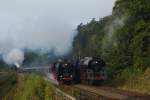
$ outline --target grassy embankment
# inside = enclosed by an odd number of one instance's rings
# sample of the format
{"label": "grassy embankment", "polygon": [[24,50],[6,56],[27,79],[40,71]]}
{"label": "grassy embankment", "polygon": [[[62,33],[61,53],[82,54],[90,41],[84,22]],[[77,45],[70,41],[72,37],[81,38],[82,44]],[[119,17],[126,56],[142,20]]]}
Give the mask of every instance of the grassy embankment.
{"label": "grassy embankment", "polygon": [[0,96],[2,99],[3,100],[52,100],[52,96],[54,91],[52,90],[54,89],[52,85],[50,85],[50,83],[46,81],[41,77],[36,75],[17,75],[13,73],[14,74],[10,74],[10,76],[7,74],[6,76],[10,78],[8,80],[7,80],[6,78],[5,76],[1,76],[0,78],[5,79],[6,79],[7,81],[6,81],[2,83],[0,83],[1,84],[3,84],[0,88],[1,89],[0,94],[1,94]]}
{"label": "grassy embankment", "polygon": [[119,88],[127,90],[135,91],[147,94],[150,94],[150,73],[149,75],[150,71],[150,68],[148,68],[144,73],[140,74],[136,74],[129,77],[123,85],[119,86]]}
{"label": "grassy embankment", "polygon": [[5,97],[8,97],[8,94],[11,98],[12,94],[9,92],[13,92],[11,91],[16,87],[17,79],[16,74],[15,73],[11,73],[10,71],[10,73],[4,72],[0,72],[0,100]]}

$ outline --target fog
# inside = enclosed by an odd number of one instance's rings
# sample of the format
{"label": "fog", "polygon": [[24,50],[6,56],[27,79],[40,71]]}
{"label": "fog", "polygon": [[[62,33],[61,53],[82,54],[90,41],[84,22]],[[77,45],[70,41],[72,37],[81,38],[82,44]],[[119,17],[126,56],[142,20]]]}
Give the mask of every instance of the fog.
{"label": "fog", "polygon": [[75,30],[77,25],[81,23],[81,22],[85,23],[89,21],[93,18],[94,18],[98,19],[107,15],[111,14],[113,5],[114,5],[115,0],[0,0],[0,52],[1,54],[9,52],[14,49],[21,49],[25,48],[32,49],[45,48],[43,49],[49,50],[54,49],[57,54],[64,54],[71,50],[71,47],[74,35],[76,34]]}

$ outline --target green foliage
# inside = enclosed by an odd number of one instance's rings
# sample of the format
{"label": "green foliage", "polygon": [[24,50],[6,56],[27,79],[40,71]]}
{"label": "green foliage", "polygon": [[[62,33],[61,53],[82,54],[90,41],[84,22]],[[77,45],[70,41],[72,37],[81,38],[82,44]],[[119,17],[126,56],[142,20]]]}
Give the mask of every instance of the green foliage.
{"label": "green foliage", "polygon": [[150,80],[150,76],[149,72],[150,74],[150,69],[149,68],[142,74],[136,74],[132,75],[134,74],[130,75],[131,76],[127,78],[125,84],[124,84],[119,88],[122,88],[126,90],[136,91],[145,93],[146,94],[150,94],[150,84],[149,86],[150,81],[149,78]]}
{"label": "green foliage", "polygon": [[139,70],[141,73],[150,66],[150,13],[149,15],[150,9],[150,4],[149,0],[117,0],[113,9],[113,11],[112,15],[103,18],[98,21],[93,20],[85,25],[81,24],[77,27],[78,35],[74,38],[73,47],[73,53],[75,57],[81,57],[88,56],[101,55],[105,60],[107,64],[107,66],[108,80],[117,82],[115,77],[117,77],[118,82],[125,82],[128,77],[128,76],[132,76],[132,74],[139,72],[137,71],[133,71],[133,69],[135,70]]}
{"label": "green foliage", "polygon": [[[16,73],[8,72],[10,73],[5,72],[1,72],[0,75],[0,99],[3,100],[1,99],[7,96],[9,98],[11,95],[12,97],[11,93],[13,88],[16,87],[17,80],[17,76]],[[10,96],[9,94],[10,92]]]}
{"label": "green foliage", "polygon": [[1,59],[0,60],[0,71],[6,71],[7,69],[7,72],[10,68],[8,67],[11,67],[7,64]]}
{"label": "green foliage", "polygon": [[23,62],[24,67],[25,66],[29,66],[27,67],[32,66],[45,66],[49,64],[51,60],[52,62],[55,58],[54,52],[52,51],[51,51],[47,53],[43,53],[40,51],[35,52],[37,51],[27,51],[29,52],[25,52],[25,57],[23,58],[25,58]]}
{"label": "green foliage", "polygon": [[30,99],[35,100],[52,100],[53,87],[50,85],[51,84],[47,82],[39,76],[35,75],[28,75],[24,77],[24,79],[23,83],[21,82],[23,84],[18,84],[18,85],[15,96],[14,95],[14,100],[32,100]]}
{"label": "green foliage", "polygon": [[34,52],[26,52],[25,55],[25,59],[23,63],[27,65],[29,63],[30,63],[35,60],[38,56],[38,54]]}
{"label": "green foliage", "polygon": [[[3,84],[1,88],[0,86],[0,88],[2,92],[0,92],[0,99],[3,100],[52,100],[54,89],[54,88],[50,83],[46,81],[41,77],[37,75],[31,74],[33,75],[27,75],[19,74],[21,75],[16,76],[18,75],[14,75],[12,76],[11,74],[11,79],[10,77],[8,81],[7,79],[7,78],[3,76],[2,76],[4,80],[7,80]],[[1,80],[0,83],[1,85]]]}

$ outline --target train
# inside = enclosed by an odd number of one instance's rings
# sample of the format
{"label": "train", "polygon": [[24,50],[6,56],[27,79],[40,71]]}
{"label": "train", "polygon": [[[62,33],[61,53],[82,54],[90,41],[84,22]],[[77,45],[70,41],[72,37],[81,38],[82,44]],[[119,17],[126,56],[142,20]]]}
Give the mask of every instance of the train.
{"label": "train", "polygon": [[51,66],[51,71],[53,75],[60,85],[61,84],[77,84],[81,83],[91,85],[99,85],[104,82],[107,78],[106,71],[106,66],[105,62],[100,58],[102,57],[85,57],[82,59],[78,60],[75,62],[69,62],[69,61],[65,59],[65,60],[60,59],[54,63],[52,67]]}
{"label": "train", "polygon": [[54,63],[52,67],[51,71],[54,77],[60,84],[64,83],[67,84],[71,84],[69,83],[73,82],[74,76],[73,78],[74,67],[72,63],[68,62],[68,60],[62,60],[60,59]]}

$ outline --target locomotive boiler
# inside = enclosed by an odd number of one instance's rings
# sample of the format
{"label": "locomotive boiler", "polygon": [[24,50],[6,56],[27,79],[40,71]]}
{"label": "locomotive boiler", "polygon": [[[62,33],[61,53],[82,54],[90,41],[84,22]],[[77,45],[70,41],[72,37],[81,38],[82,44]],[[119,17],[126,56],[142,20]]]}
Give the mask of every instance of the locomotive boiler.
{"label": "locomotive boiler", "polygon": [[84,59],[80,60],[79,64],[80,72],[80,79],[81,83],[93,85],[97,85],[101,84],[104,80],[106,80],[105,64],[105,62],[99,57],[85,57]]}

